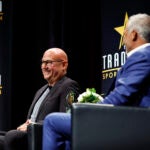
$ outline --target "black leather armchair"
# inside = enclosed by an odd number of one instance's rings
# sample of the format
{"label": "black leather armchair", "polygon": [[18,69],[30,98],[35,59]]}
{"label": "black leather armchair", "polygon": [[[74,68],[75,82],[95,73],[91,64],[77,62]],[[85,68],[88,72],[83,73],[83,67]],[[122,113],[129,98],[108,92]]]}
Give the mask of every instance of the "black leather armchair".
{"label": "black leather armchair", "polygon": [[129,107],[105,105],[85,104],[73,104],[72,111],[72,150],[149,150],[150,148],[150,108]]}

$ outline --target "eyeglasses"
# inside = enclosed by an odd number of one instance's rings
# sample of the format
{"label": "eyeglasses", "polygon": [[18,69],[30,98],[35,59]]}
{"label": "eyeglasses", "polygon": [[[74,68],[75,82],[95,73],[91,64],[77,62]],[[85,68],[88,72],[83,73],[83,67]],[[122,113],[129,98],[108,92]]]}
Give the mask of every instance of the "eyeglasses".
{"label": "eyeglasses", "polygon": [[43,61],[42,60],[41,65],[51,65],[55,63],[53,62],[63,62],[63,60],[45,60],[47,61]]}

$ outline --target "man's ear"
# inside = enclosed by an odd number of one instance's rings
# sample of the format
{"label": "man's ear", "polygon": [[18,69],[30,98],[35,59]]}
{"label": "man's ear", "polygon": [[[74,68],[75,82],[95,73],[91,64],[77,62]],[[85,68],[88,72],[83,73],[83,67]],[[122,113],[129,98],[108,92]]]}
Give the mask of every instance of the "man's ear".
{"label": "man's ear", "polygon": [[68,62],[64,61],[62,62],[63,64],[63,66],[66,70],[68,67]]}
{"label": "man's ear", "polygon": [[133,41],[136,41],[138,36],[138,34],[134,29],[131,34],[131,37]]}

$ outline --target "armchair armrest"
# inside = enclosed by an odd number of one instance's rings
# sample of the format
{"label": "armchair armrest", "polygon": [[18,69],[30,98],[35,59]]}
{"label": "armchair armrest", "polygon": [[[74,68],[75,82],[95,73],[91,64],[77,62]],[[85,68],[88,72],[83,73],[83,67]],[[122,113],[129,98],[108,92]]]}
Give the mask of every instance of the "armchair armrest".
{"label": "armchair armrest", "polygon": [[0,135],[4,136],[6,133],[6,131],[0,131]]}
{"label": "armchair armrest", "polygon": [[42,150],[42,129],[43,125],[38,123],[32,123],[28,125],[27,129],[28,143],[28,150]]}

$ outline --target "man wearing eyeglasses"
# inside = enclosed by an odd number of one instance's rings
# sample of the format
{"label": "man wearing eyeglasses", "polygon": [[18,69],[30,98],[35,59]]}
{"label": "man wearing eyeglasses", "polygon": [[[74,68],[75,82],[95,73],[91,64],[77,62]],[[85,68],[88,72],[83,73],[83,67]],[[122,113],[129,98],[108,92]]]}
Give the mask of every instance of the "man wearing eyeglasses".
{"label": "man wearing eyeglasses", "polygon": [[66,76],[67,72],[68,64],[68,59],[67,55],[62,49],[58,48],[52,48],[47,50],[46,50],[43,55],[41,62],[41,67],[42,73],[44,78],[48,83],[39,89],[36,93],[28,113],[27,120],[15,130],[11,130],[6,133],[5,136],[5,150],[27,150],[27,126],[31,123],[37,122],[42,123],[46,115],[53,112],[66,112],[66,97],[68,93],[73,92],[76,100],[76,96],[77,98],[79,94],[79,86],[77,82]]}

